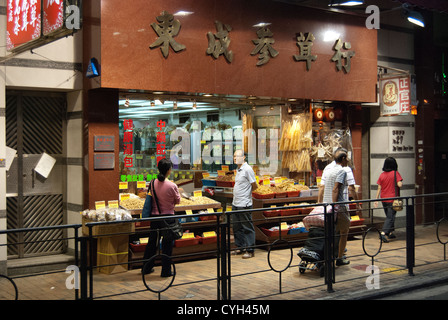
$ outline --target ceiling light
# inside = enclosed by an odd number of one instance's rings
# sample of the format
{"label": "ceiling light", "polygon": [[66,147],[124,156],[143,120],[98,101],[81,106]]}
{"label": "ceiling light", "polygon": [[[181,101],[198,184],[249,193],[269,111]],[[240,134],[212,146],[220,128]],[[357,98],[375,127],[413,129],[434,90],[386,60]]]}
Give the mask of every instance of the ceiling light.
{"label": "ceiling light", "polygon": [[157,95],[162,94],[165,92],[159,91],[154,91],[153,94],[159,94]]}
{"label": "ceiling light", "polygon": [[193,109],[196,110],[197,106],[197,104],[195,100],[193,102]]}
{"label": "ceiling light", "polygon": [[410,10],[406,12],[408,21],[421,27],[425,27],[425,25],[423,15],[416,11]]}
{"label": "ceiling light", "polygon": [[210,94],[205,94],[202,96],[207,97],[211,97],[214,95]]}
{"label": "ceiling light", "polygon": [[332,0],[331,2],[330,0],[329,6],[353,6],[360,5],[364,4],[364,1],[359,0],[357,1],[351,0],[353,1],[343,0]]}
{"label": "ceiling light", "polygon": [[177,100],[174,100],[173,103],[173,109],[176,110],[177,110]]}
{"label": "ceiling light", "polygon": [[298,100],[294,98],[289,98],[288,101],[293,102]]}
{"label": "ceiling light", "polygon": [[254,27],[263,28],[267,26],[271,25],[271,23],[261,22],[252,26]]}
{"label": "ceiling light", "polygon": [[195,12],[186,11],[180,10],[182,11],[179,11],[173,14],[175,16],[187,16],[192,14]]}

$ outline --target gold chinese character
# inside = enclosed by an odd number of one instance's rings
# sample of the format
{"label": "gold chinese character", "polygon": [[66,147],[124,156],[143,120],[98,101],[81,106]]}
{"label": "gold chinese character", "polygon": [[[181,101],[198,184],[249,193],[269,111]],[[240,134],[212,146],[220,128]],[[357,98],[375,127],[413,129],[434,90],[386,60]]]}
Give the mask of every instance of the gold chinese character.
{"label": "gold chinese character", "polygon": [[215,25],[216,27],[217,33],[213,34],[212,32],[208,32],[207,35],[209,41],[209,45],[206,51],[207,54],[212,55],[216,59],[223,54],[228,62],[232,62],[233,58],[233,53],[229,48],[230,42],[229,33],[232,29],[230,25],[224,24],[218,21],[215,21]]}
{"label": "gold chinese character", "polygon": [[311,54],[311,50],[313,45],[313,41],[316,39],[312,33],[307,33],[304,35],[301,31],[297,37],[297,43],[296,43],[299,48],[300,53],[297,55],[293,55],[294,59],[297,61],[306,61],[306,67],[307,71],[309,71],[311,67],[311,62],[316,60],[317,56]]}
{"label": "gold chinese character", "polygon": [[261,27],[257,32],[258,39],[251,41],[257,46],[252,50],[251,55],[259,54],[259,62],[255,65],[260,66],[269,62],[270,57],[274,58],[280,53],[271,46],[276,42],[273,38],[273,33],[266,27]]}
{"label": "gold chinese character", "polygon": [[[351,51],[341,52],[341,48],[346,50],[351,49],[351,45],[350,42],[346,42],[342,43],[341,39],[338,39],[336,42],[333,50],[336,51],[331,60],[331,61],[336,62],[336,67],[338,71],[341,71],[342,66],[343,67],[345,72],[349,73],[351,69],[351,58],[355,56],[355,51]],[[346,61],[345,65],[342,65],[342,59],[345,59]]]}
{"label": "gold chinese character", "polygon": [[165,11],[163,11],[161,15],[156,18],[159,24],[153,23],[150,24],[159,37],[157,40],[150,45],[151,49],[161,46],[161,50],[164,57],[167,58],[169,53],[169,47],[170,45],[175,52],[177,52],[186,49],[185,45],[180,44],[174,40],[174,37],[178,35],[181,25],[178,19],[174,19],[173,15]]}

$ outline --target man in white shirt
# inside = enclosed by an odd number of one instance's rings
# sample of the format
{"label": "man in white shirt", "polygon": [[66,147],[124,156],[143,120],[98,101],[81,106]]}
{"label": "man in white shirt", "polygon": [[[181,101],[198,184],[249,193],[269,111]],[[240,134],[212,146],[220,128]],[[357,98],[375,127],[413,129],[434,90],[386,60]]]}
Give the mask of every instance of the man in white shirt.
{"label": "man in white shirt", "polygon": [[[358,200],[354,187],[355,181],[354,180],[352,170],[347,165],[348,162],[346,149],[340,148],[334,152],[335,161],[327,166],[324,170],[322,177],[321,184],[319,188],[318,202],[332,203],[337,202],[344,202],[348,201],[348,193],[350,193],[355,200]],[[350,217],[348,211],[348,205],[340,205],[337,209],[337,220],[336,231],[340,232],[339,248],[338,253],[338,257],[336,261],[336,265],[346,265],[350,263],[347,259],[343,257],[347,241],[350,224]],[[354,188],[347,189],[348,185]],[[358,208],[360,208],[360,204],[358,204]]]}
{"label": "man in white shirt", "polygon": [[[245,161],[244,151],[240,150],[236,150],[234,154],[234,163],[238,166],[235,178],[235,183],[233,193],[232,211],[239,210],[252,209],[252,191],[258,187],[253,169]],[[232,220],[234,237],[237,248],[233,253],[236,254],[242,254],[244,249],[246,251],[242,257],[244,259],[250,258],[254,256],[255,237],[255,230],[253,225],[251,211],[247,212],[232,214]]]}

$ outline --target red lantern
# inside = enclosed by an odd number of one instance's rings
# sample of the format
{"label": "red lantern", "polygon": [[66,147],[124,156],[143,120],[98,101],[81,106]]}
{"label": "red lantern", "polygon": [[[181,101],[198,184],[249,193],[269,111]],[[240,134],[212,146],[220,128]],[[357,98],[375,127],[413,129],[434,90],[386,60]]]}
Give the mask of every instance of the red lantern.
{"label": "red lantern", "polygon": [[325,120],[328,122],[333,122],[335,119],[335,114],[333,108],[328,108],[330,109],[326,109],[324,113],[325,116]]}
{"label": "red lantern", "polygon": [[314,121],[322,121],[324,117],[324,113],[322,109],[320,108],[316,108],[314,111]]}

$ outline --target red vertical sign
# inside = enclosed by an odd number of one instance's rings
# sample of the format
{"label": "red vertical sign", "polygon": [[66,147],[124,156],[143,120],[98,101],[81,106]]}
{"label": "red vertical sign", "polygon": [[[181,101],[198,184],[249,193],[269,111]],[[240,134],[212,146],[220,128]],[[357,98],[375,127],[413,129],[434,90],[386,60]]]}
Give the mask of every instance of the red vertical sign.
{"label": "red vertical sign", "polygon": [[20,46],[28,42],[39,38],[41,34],[41,0],[7,0],[7,35],[6,39],[7,45],[7,50],[11,50]]}
{"label": "red vertical sign", "polygon": [[43,0],[43,34],[46,35],[58,30],[64,25],[64,0]]}

